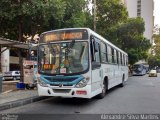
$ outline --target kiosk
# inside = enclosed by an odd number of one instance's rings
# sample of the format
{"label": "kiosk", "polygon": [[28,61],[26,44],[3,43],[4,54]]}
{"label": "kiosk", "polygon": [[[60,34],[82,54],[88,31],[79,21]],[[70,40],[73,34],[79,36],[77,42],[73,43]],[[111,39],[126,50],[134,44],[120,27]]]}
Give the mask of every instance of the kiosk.
{"label": "kiosk", "polygon": [[24,78],[24,82],[26,86],[27,89],[34,89],[35,86],[36,88],[38,74],[37,67],[37,61],[29,60],[24,60],[23,65]]}

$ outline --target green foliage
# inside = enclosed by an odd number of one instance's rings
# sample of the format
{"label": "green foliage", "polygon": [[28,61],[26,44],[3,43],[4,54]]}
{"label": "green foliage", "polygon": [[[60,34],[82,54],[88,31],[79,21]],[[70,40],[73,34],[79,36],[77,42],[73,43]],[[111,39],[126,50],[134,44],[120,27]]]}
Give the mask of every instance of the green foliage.
{"label": "green foliage", "polygon": [[155,44],[152,48],[154,51],[154,55],[152,55],[148,58],[148,62],[149,64],[152,68],[156,66],[159,66],[160,68],[160,28],[159,30],[159,34],[157,34],[153,35],[154,40]]}
{"label": "green foliage", "polygon": [[92,17],[91,16],[88,11],[85,10],[85,7],[87,3],[85,0],[62,0],[66,2],[66,6],[67,6],[65,11],[65,15],[64,15],[62,23],[61,21],[61,26],[59,26],[63,28],[80,27],[86,27],[86,24],[88,20],[87,17],[88,19],[87,15],[88,16]]}
{"label": "green foliage", "polygon": [[133,64],[139,60],[143,59],[147,59],[148,55],[148,51],[151,46],[150,41],[151,40],[146,39],[143,35],[145,29],[144,26],[144,22],[142,18],[129,18],[126,22],[117,26],[116,27],[112,32],[112,34],[113,36],[116,35],[116,40],[115,37],[110,37],[113,38],[115,43],[116,44],[121,48],[128,53],[129,57],[130,61],[129,59],[130,64]]}
{"label": "green foliage", "polygon": [[160,68],[160,57],[154,56],[150,56],[148,59],[148,63],[150,67],[151,68],[155,68],[153,67],[159,66]]}
{"label": "green foliage", "polygon": [[120,3],[120,0],[101,0],[97,1],[97,32],[117,46],[119,47],[128,53],[129,57],[129,60],[130,64],[133,64],[139,60],[143,59],[147,59],[148,55],[148,49],[149,49],[151,45],[148,39],[145,38],[143,34],[145,30],[144,25],[145,27],[144,22],[142,18],[132,18],[128,19],[128,16],[127,11],[123,4]]}
{"label": "green foliage", "polygon": [[[154,48],[153,48],[155,52],[155,55],[158,57],[160,57],[160,34],[156,35],[153,36],[155,44]],[[159,31],[160,31],[160,30],[159,29]]]}
{"label": "green foliage", "polygon": [[1,22],[0,34],[1,38],[2,36],[8,38],[23,41],[25,41],[27,35],[28,36],[32,36],[32,38],[35,34],[39,34],[45,31],[62,28],[73,27],[86,27],[88,22],[89,19],[90,21],[91,16],[88,11],[85,10],[85,8],[87,1],[83,0],[31,0],[19,0],[15,1],[7,0],[1,0],[0,9],[0,24]]}
{"label": "green foliage", "polygon": [[58,19],[62,19],[64,14],[65,8],[65,2],[64,2],[61,0],[31,0],[33,1],[27,0],[19,0],[15,1],[7,0],[1,0],[0,9],[0,21],[1,25],[0,32],[1,30],[0,36],[1,36],[12,39],[18,39],[23,42],[24,36],[32,36],[36,34],[36,33],[40,33],[45,30],[48,26],[48,22],[51,17],[53,17],[57,20]]}
{"label": "green foliage", "polygon": [[97,29],[96,31],[100,34],[106,38],[109,38],[107,39],[111,40],[110,37],[111,32],[115,27],[117,25],[122,23],[127,20],[128,14],[126,9],[123,4],[120,4],[120,0],[97,0],[97,17],[96,15],[97,21]]}

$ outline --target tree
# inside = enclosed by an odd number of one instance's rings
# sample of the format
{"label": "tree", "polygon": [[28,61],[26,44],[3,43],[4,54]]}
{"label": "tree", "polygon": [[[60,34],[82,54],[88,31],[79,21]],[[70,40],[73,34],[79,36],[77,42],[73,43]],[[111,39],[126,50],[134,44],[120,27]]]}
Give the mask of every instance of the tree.
{"label": "tree", "polygon": [[[153,36],[155,44],[154,48],[155,54],[156,56],[160,58],[160,32],[159,34],[155,35],[157,34],[153,35]],[[159,29],[159,31],[160,31],[160,30]]]}
{"label": "tree", "polygon": [[126,22],[122,24],[117,27],[116,31],[112,32],[117,35],[117,43],[118,43],[120,48],[121,48],[128,53],[129,57],[130,63],[133,64],[139,60],[143,59],[147,59],[148,55],[148,51],[151,46],[150,41],[151,40],[146,39],[143,34],[145,29],[144,26],[144,22],[142,18],[129,18]]}
{"label": "tree", "polygon": [[128,18],[128,14],[126,9],[123,4],[121,4],[120,0],[101,0],[97,1],[97,32],[114,44],[128,53],[129,57],[130,64],[133,64],[139,60],[143,59],[147,59],[148,55],[148,50],[150,47],[151,46],[149,40],[145,38],[143,34],[145,29],[144,26],[144,22],[142,18]]}
{"label": "tree", "polygon": [[[32,36],[32,38],[33,38],[35,34],[40,33],[46,29],[47,29],[49,25],[48,22],[49,21],[51,17],[53,17],[57,20],[58,19],[62,19],[63,17],[64,12],[65,8],[65,2],[61,0],[15,0],[1,0],[0,5],[0,21],[1,25],[0,30],[0,36],[16,40],[23,42],[26,40],[27,36]],[[23,62],[21,50],[19,50],[18,53],[20,66],[21,76],[21,81],[23,81]]]}
{"label": "tree", "polygon": [[128,14],[126,9],[123,4],[121,4],[120,0],[97,0],[97,17],[96,15],[97,21],[97,28],[96,32],[97,32],[112,42],[111,39],[112,41],[112,36],[110,34],[112,33],[110,33],[115,26],[122,23],[127,20]]}
{"label": "tree", "polygon": [[61,19],[63,16],[65,8],[65,2],[61,0],[17,0],[13,1],[9,0],[1,0],[0,9],[0,21],[1,25],[0,32],[1,30],[0,36],[21,41],[25,41],[26,37],[24,36],[32,36],[32,38],[35,34],[40,33],[45,30],[48,26],[48,20],[52,17],[54,17],[56,19]]}
{"label": "tree", "polygon": [[68,7],[66,7],[64,16],[61,22],[61,26],[59,27],[64,28],[79,27],[87,27],[87,24],[90,17],[91,19],[91,15],[88,10],[89,9],[85,9],[87,8],[88,1],[84,0],[63,0],[66,2],[66,6]]}
{"label": "tree", "polygon": [[157,67],[155,66],[159,66],[160,68],[160,58],[156,56],[151,55],[148,59],[148,63],[151,69]]}
{"label": "tree", "polygon": [[158,66],[160,67],[160,29],[157,29],[157,33],[159,34],[154,34],[153,37],[155,44],[152,48],[153,50],[153,55],[150,55],[149,59],[148,57],[148,62],[151,68]]}

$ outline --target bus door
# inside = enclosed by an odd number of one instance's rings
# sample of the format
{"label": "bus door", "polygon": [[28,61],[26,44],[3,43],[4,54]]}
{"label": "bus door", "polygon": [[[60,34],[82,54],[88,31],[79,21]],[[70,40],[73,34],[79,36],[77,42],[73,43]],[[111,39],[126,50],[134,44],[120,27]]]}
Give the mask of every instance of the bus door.
{"label": "bus door", "polygon": [[102,74],[100,58],[100,42],[99,44],[98,39],[92,36],[91,37],[91,57],[92,61],[91,65],[92,69],[92,86],[91,90],[94,91],[100,88],[100,86]]}

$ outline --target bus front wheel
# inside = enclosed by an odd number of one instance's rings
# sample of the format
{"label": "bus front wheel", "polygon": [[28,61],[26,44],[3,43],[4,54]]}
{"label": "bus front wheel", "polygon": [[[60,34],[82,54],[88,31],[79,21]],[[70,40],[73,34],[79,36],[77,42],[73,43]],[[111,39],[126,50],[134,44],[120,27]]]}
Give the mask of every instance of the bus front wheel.
{"label": "bus front wheel", "polygon": [[105,97],[107,89],[107,83],[104,79],[102,86],[102,91],[98,96],[99,99],[101,99]]}

